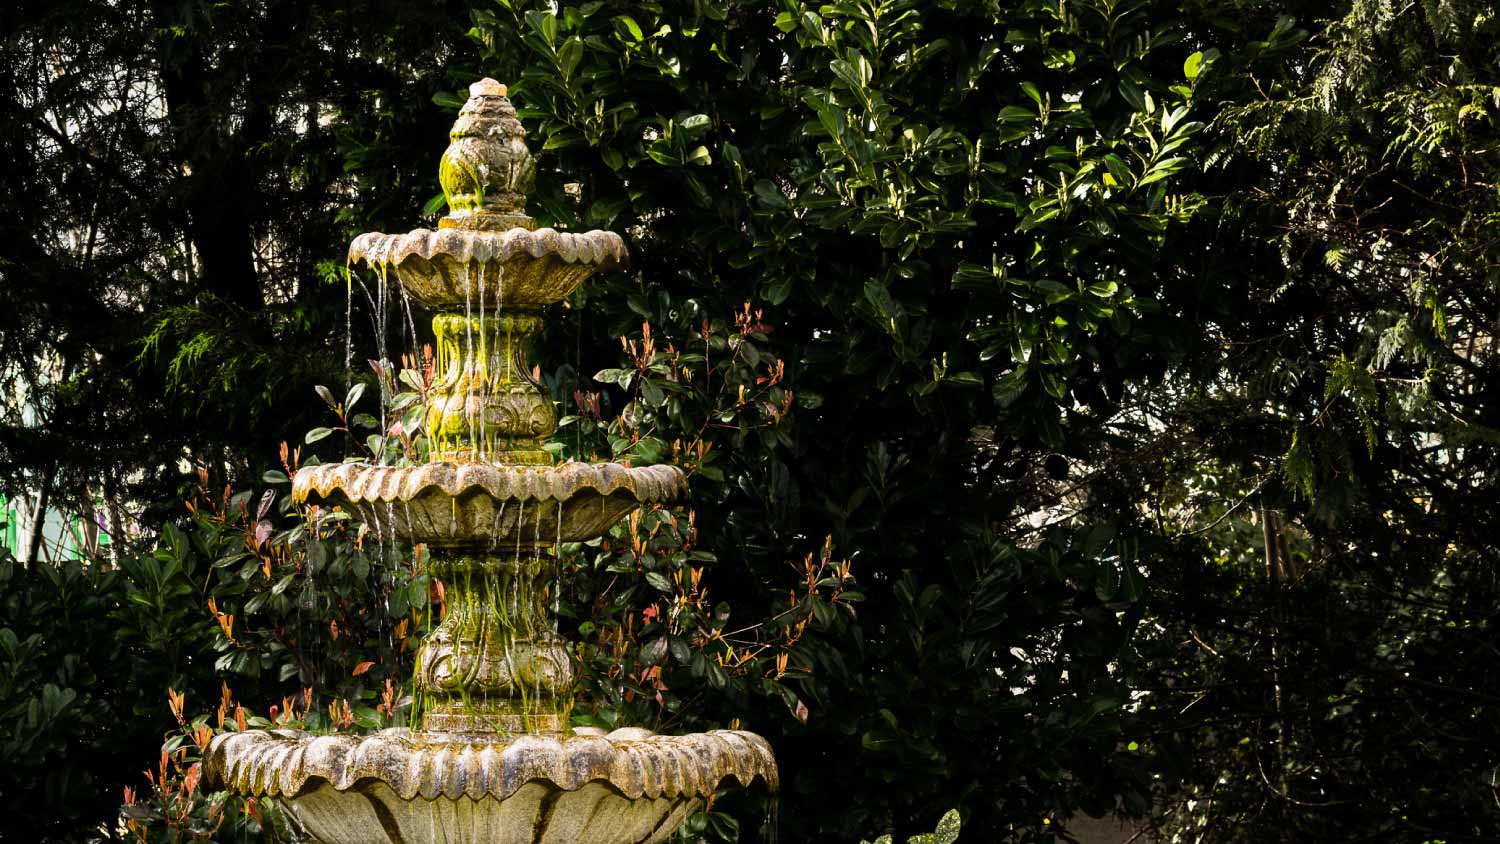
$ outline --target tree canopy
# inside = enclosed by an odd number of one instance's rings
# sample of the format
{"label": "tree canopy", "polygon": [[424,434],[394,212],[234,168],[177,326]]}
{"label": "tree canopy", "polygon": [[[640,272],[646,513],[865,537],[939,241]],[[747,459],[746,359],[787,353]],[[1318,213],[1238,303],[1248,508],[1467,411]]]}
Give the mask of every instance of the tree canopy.
{"label": "tree canopy", "polygon": [[[22,3],[8,14],[3,58],[0,366],[11,400],[0,418],[3,488],[61,509],[118,508],[137,529],[92,562],[0,562],[0,744],[21,761],[0,775],[5,814],[47,840],[84,840],[119,817],[138,840],[283,840],[277,811],[194,790],[203,732],[275,724],[358,730],[404,722],[411,652],[443,600],[419,550],[393,547],[348,521],[311,522],[287,499],[287,475],[310,459],[337,460],[385,437],[374,406],[402,387],[383,372],[421,369],[422,323],[380,312],[384,281],[342,267],[351,236],[428,224],[441,206],[435,165],[464,86],[484,74],[507,82],[540,167],[530,210],[546,226],[621,232],[632,267],[591,281],[554,313],[536,358],[564,423],[549,449],[562,458],[676,463],[691,477],[688,505],[632,517],[599,543],[566,547],[562,608],[585,680],[575,722],[686,731],[739,723],[770,738],[783,772],[780,836],[791,843],[920,831],[957,806],[974,840],[1060,841],[1078,814],[1132,817],[1166,841],[1486,840],[1499,836],[1490,706],[1500,693],[1485,656],[1496,648],[1497,249],[1500,20],[1478,0],[1341,0],[1315,12],[1266,0],[611,2],[256,3]],[[703,841],[758,840],[765,803],[743,793],[726,797],[686,827]]]}

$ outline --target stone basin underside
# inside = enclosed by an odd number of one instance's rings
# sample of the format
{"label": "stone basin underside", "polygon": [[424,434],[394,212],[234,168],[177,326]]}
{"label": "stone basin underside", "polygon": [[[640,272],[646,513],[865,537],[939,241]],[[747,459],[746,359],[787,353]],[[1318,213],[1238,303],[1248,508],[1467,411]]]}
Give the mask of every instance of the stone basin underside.
{"label": "stone basin underside", "polygon": [[774,792],[778,777],[774,758],[764,738],[741,730],[668,737],[633,728],[571,736],[426,733],[394,728],[365,736],[315,736],[296,730],[230,732],[213,738],[205,758],[205,778],[210,787],[279,800],[311,835],[326,844],[415,844],[419,842],[550,844],[635,844],[664,840],[726,780],[747,787],[758,780]]}
{"label": "stone basin underside", "polygon": [[483,463],[438,463],[403,468],[353,464],[330,464],[298,470],[292,492],[297,502],[337,504],[350,508],[378,535],[437,545],[461,545],[479,548],[509,548],[588,540],[603,534],[624,515],[644,504],[669,502],[679,497],[685,483],[681,470],[671,466],[626,467],[616,464],[571,463],[547,467],[512,466]]}
{"label": "stone basin underside", "polygon": [[472,231],[456,229],[420,230],[398,235],[363,233],[351,243],[348,262],[394,268],[399,282],[411,297],[431,308],[493,312],[495,308],[533,307],[560,302],[591,274],[625,263],[627,255],[623,240],[613,232],[595,231],[577,234],[541,229],[516,228],[503,232]]}
{"label": "stone basin underside", "polygon": [[310,835],[324,844],[425,844],[429,842],[471,842],[487,844],[652,844],[665,840],[703,804],[703,799],[683,797],[629,800],[603,783],[591,783],[573,792],[563,791],[545,782],[531,782],[506,799],[401,799],[384,783],[377,782],[343,793],[324,783],[298,797],[279,801]]}

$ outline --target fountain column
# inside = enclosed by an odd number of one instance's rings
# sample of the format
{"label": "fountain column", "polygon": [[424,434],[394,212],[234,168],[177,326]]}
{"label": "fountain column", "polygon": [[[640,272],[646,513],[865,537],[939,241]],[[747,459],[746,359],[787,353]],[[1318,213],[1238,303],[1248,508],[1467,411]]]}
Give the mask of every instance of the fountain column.
{"label": "fountain column", "polygon": [[484,316],[442,311],[433,318],[437,381],[425,423],[435,442],[434,459],[457,462],[479,460],[510,465],[551,465],[554,459],[540,447],[557,429],[557,416],[552,399],[532,377],[529,356],[531,342],[544,325],[538,311],[517,309],[512,312]]}
{"label": "fountain column", "polygon": [[445,584],[446,617],[422,645],[416,660],[416,682],[425,730],[445,732],[555,733],[565,732],[571,707],[572,667],[566,641],[553,632],[547,605],[556,572],[553,558],[517,548],[474,553],[459,549],[433,549],[432,573]]}

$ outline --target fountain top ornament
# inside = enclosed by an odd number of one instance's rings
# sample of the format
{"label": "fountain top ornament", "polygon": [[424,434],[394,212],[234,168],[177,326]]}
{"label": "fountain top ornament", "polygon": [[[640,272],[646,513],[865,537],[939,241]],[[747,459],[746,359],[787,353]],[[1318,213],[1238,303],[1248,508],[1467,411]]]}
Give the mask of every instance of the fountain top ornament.
{"label": "fountain top ornament", "polygon": [[596,539],[633,509],[676,501],[686,490],[684,474],[676,467],[569,462],[557,465],[543,446],[558,427],[554,402],[532,375],[529,341],[543,327],[542,307],[562,300],[591,274],[625,264],[627,252],[619,235],[599,230],[577,234],[542,228],[524,210],[536,167],[505,86],[487,78],[471,86],[438,170],[449,210],[436,231],[359,235],[349,247],[350,263],[375,270],[433,313],[436,358],[421,429],[429,445],[426,464],[399,467],[350,462],[303,467],[292,480],[294,501],[350,510],[379,535],[429,547],[429,572],[445,584],[445,615],[417,650],[414,684],[423,729],[392,728],[365,736],[317,736],[294,730],[229,732],[213,737],[204,760],[208,786],[277,799],[313,837],[328,844],[413,841],[622,844],[664,841],[726,781],[777,788],[777,764],[764,738],[741,730],[671,737],[632,727],[611,732],[569,726],[574,705],[572,651],[551,616],[560,543]]}
{"label": "fountain top ornament", "polygon": [[408,293],[431,307],[455,307],[473,303],[474,287],[486,287],[499,307],[535,308],[559,302],[593,272],[610,269],[628,260],[623,240],[614,232],[594,231],[578,234],[540,227],[524,210],[526,198],[535,181],[535,162],[525,144],[525,133],[506,94],[506,86],[486,78],[470,86],[470,96],[453,127],[439,167],[440,180],[449,209],[436,231],[421,229],[398,235],[366,232],[350,243],[348,262],[396,269]]}

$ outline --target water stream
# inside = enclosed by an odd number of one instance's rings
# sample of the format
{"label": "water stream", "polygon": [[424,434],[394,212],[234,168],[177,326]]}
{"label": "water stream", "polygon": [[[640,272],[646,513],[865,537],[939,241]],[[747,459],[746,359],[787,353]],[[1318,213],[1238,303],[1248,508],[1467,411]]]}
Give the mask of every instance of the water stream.
{"label": "water stream", "polygon": [[[473,325],[470,281],[471,277],[470,264],[466,261],[463,265],[462,285],[465,299],[465,325],[464,368],[461,373],[460,388],[462,392],[463,418],[468,433],[474,430],[473,407],[474,378],[476,364],[473,352]],[[477,446],[471,433],[469,437],[471,459],[478,460]]]}
{"label": "water stream", "polygon": [[[488,445],[487,428],[489,384],[493,368],[491,364],[492,345],[489,341],[490,332],[486,325],[485,270],[484,265],[478,265],[478,286],[480,346],[477,362],[479,382],[478,387],[478,398],[479,433],[477,441],[479,459],[489,459],[490,455]],[[470,434],[473,438],[472,424]]]}
{"label": "water stream", "polygon": [[345,268],[346,292],[345,325],[345,358],[344,362],[345,374],[344,389],[346,396],[352,385],[353,338],[352,334],[353,270],[352,265],[346,261]]}

